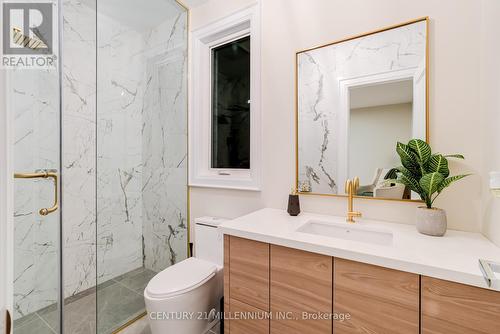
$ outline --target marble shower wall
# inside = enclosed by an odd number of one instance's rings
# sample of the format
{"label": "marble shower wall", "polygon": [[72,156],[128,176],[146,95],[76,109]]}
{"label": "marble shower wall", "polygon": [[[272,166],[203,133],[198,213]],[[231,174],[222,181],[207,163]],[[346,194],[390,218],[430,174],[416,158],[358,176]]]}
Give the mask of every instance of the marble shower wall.
{"label": "marble shower wall", "polygon": [[[62,203],[64,296],[68,297],[95,287],[97,276],[99,283],[144,265],[156,272],[187,257],[187,96],[186,92],[187,44],[187,14],[182,10],[149,29],[132,29],[119,20],[100,14],[96,17],[95,1],[64,0],[63,5],[63,51],[62,167]],[[34,181],[16,180],[15,185],[15,318],[20,317],[57,302],[58,276],[58,246],[59,220],[57,215],[39,216],[36,210],[52,202],[52,187],[49,180]],[[58,76],[56,72],[19,71],[12,75],[10,103],[15,113],[15,171],[27,172],[42,168],[59,168],[59,108]],[[96,23],[100,29],[96,43]]]}
{"label": "marble shower wall", "polygon": [[159,271],[187,257],[187,81],[187,12],[181,11],[174,19],[164,23],[149,32],[146,41],[144,54],[146,67],[143,112],[142,153],[143,168],[142,185],[144,266],[154,271]]}
{"label": "marble shower wall", "polygon": [[63,4],[63,105],[62,113],[63,125],[62,154],[63,159],[62,174],[62,181],[63,259],[64,289],[65,297],[69,297],[95,286],[96,278],[96,146],[96,61],[95,57],[96,43],[96,11],[79,0],[66,0]]}
{"label": "marble shower wall", "polygon": [[332,194],[342,193],[344,182],[340,166],[346,158],[340,157],[339,145],[346,142],[348,138],[341,138],[340,123],[349,116],[340,114],[340,81],[409,69],[416,69],[425,62],[426,42],[426,22],[420,22],[345,42],[324,47],[298,54],[298,153],[299,183],[306,180],[311,186],[311,191],[315,193]]}
{"label": "marble shower wall", "polygon": [[142,165],[141,144],[143,85],[144,68],[142,55],[143,45],[142,35],[116,20],[98,13],[98,44],[97,57],[98,61],[97,84],[97,122],[98,126],[97,143],[97,250],[98,283],[103,282],[122,274],[142,266],[142,195],[141,191]]}
{"label": "marble shower wall", "polygon": [[98,20],[99,29],[98,40],[98,158],[97,162],[98,188],[98,223],[97,254],[99,283],[142,266],[155,271],[159,271],[187,257],[187,172],[186,168],[187,142],[186,64],[187,18],[183,11],[156,26],[145,28],[133,28],[118,21],[99,15]]}

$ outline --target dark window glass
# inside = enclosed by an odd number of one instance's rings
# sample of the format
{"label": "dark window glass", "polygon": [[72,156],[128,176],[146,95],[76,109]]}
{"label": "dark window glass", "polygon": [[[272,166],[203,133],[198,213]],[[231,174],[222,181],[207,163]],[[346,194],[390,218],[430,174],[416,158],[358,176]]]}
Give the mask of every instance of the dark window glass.
{"label": "dark window glass", "polygon": [[250,37],[246,37],[212,49],[212,157],[211,168],[250,169]]}

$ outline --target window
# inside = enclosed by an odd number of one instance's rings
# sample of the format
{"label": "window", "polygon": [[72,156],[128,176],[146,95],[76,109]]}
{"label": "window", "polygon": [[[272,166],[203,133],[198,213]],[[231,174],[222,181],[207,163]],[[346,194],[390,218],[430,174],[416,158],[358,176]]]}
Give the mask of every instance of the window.
{"label": "window", "polygon": [[250,36],[212,48],[212,64],[211,68],[212,78],[212,109],[211,168],[236,169],[250,169]]}
{"label": "window", "polygon": [[190,160],[190,186],[226,188],[250,190],[260,190],[260,68],[260,42],[259,5],[257,4],[193,32],[191,38],[192,43],[190,89]]}

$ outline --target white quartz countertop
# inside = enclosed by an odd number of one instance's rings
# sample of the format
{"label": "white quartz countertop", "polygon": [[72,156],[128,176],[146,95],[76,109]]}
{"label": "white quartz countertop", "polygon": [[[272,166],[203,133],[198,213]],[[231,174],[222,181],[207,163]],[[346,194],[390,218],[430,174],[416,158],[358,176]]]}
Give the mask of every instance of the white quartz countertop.
{"label": "white quartz countertop", "polygon": [[266,208],[224,223],[219,226],[220,231],[225,234],[288,247],[389,268],[423,275],[484,288],[488,288],[479,266],[479,259],[484,259],[500,263],[500,249],[479,233],[474,233],[448,230],[444,237],[433,237],[419,234],[413,225],[399,224],[362,219],[358,219],[356,223],[359,227],[366,226],[390,230],[393,234],[392,245],[381,245],[305,233],[297,232],[296,229],[311,219],[316,220],[336,222],[344,218],[308,213],[302,213],[296,217],[289,216],[286,211],[282,210]]}

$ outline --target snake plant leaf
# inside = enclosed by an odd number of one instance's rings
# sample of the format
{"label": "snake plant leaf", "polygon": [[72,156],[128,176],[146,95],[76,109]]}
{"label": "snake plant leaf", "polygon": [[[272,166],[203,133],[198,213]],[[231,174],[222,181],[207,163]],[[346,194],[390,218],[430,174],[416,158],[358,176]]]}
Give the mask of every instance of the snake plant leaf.
{"label": "snake plant leaf", "polygon": [[430,173],[423,175],[419,182],[420,186],[425,193],[427,197],[431,197],[435,192],[437,192],[439,186],[443,181],[445,178],[443,175],[437,172],[432,172],[434,173]]}
{"label": "snake plant leaf", "polygon": [[453,183],[457,181],[470,175],[472,174],[461,174],[463,175],[458,175],[445,178],[438,186],[437,192],[440,193],[446,188],[449,186]]}
{"label": "snake plant leaf", "polygon": [[466,158],[463,155],[459,154],[452,154],[448,155],[444,155],[445,158],[455,158],[464,160]]}
{"label": "snake plant leaf", "polygon": [[431,157],[431,149],[429,145],[424,141],[420,139],[413,139],[409,141],[408,146],[411,149],[416,153],[418,158],[422,165],[426,164]]}
{"label": "snake plant leaf", "polygon": [[400,157],[402,163],[404,167],[413,173],[418,174],[418,176],[421,176],[420,167],[416,159],[415,153],[411,150],[409,146],[399,142],[397,142],[396,149],[397,152]]}
{"label": "snake plant leaf", "polygon": [[450,172],[447,159],[442,155],[440,154],[435,154],[430,157],[428,164],[426,166],[427,173],[430,173],[437,172],[441,174],[446,178],[449,176]]}

